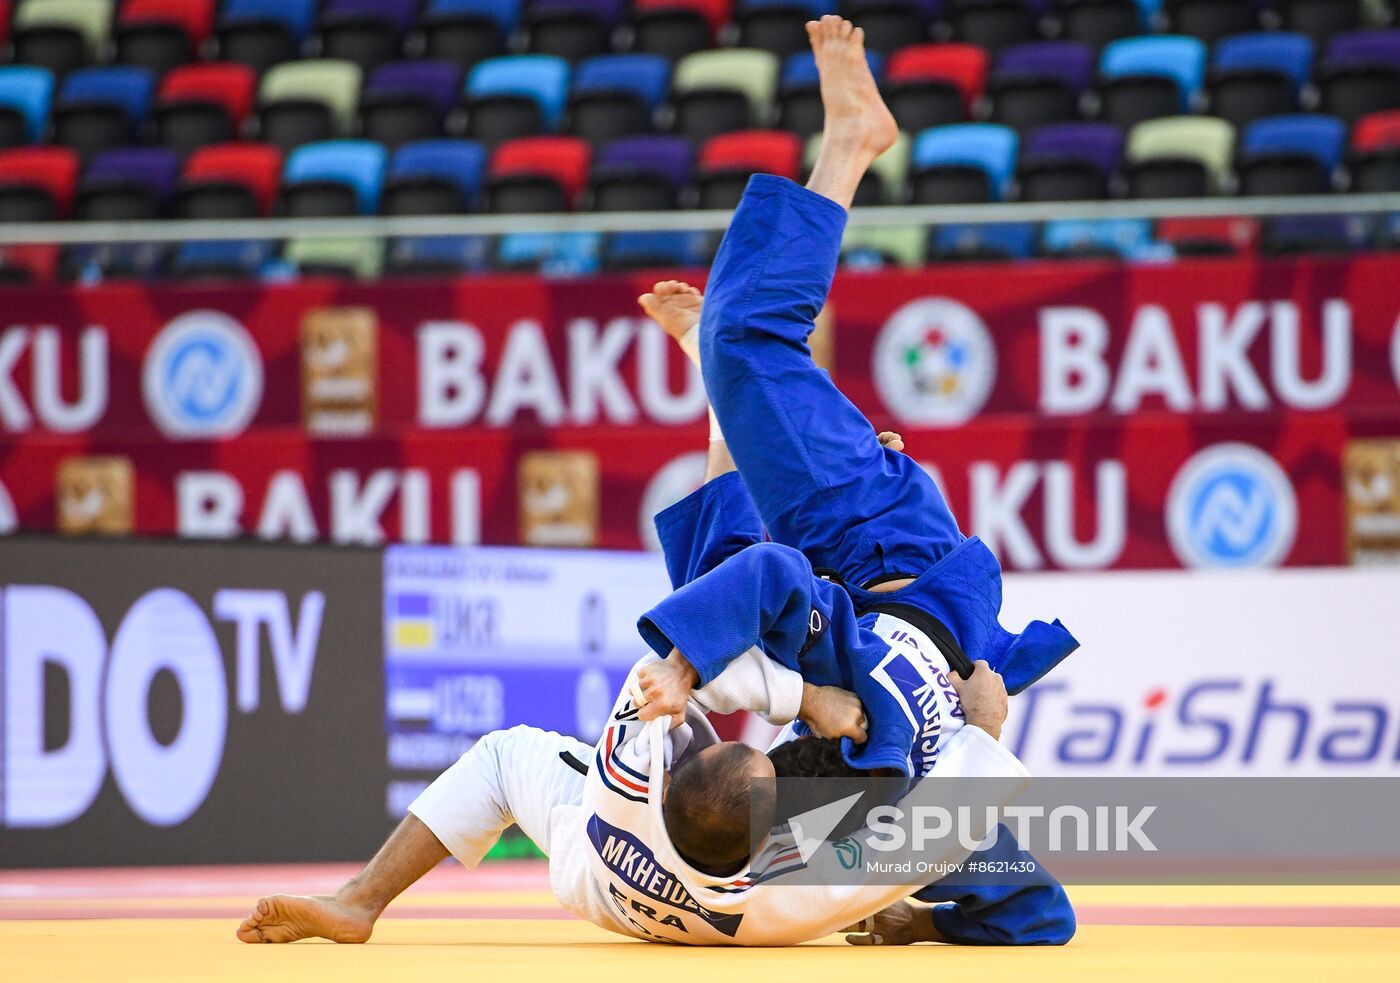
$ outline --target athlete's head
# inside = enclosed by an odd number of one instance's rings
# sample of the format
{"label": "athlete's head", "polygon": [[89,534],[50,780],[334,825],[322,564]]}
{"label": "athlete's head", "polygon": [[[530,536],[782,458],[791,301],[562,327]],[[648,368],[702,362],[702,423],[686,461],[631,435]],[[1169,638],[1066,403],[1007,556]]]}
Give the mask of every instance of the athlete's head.
{"label": "athlete's head", "polygon": [[763,814],[752,818],[750,797],[755,779],[773,779],[774,769],[766,755],[740,742],[721,742],[684,759],[671,774],[663,802],[664,823],[673,846],[690,865],[706,873],[725,875],[742,870],[749,857],[751,817],[761,830],[771,825],[773,809],[771,782],[760,784],[757,806]]}
{"label": "athlete's head", "polygon": [[813,737],[785,742],[771,749],[767,756],[772,764],[776,776],[780,778],[816,778],[823,777],[846,778],[867,778],[872,772],[852,768],[846,761],[841,751],[841,740],[837,738],[826,739]]}

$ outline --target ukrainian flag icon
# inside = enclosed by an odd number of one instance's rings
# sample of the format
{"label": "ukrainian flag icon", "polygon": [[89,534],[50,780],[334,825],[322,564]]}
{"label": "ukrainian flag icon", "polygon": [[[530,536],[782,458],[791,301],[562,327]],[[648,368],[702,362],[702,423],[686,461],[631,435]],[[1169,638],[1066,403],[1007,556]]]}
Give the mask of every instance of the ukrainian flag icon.
{"label": "ukrainian flag icon", "polygon": [[435,640],[434,626],[432,620],[432,596],[420,593],[404,593],[395,595],[391,625],[391,643],[394,648],[405,650],[425,650],[433,647]]}

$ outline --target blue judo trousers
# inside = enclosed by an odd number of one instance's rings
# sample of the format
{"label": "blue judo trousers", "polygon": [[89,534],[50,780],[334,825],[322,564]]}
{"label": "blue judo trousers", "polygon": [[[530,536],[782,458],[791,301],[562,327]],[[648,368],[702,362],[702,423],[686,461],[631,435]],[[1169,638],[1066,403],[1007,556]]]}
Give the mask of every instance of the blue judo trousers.
{"label": "blue judo trousers", "polygon": [[[1000,626],[1001,570],[980,539],[964,537],[936,485],[908,456],[881,448],[869,423],[813,362],[806,342],[830,288],[847,216],[842,207],[785,179],[760,174],[752,179],[715,260],[703,309],[700,346],[706,387],[739,472],[721,477],[655,517],[675,594],[641,619],[638,628],[663,657],[674,643],[697,665],[704,683],[717,674],[739,644],[756,643],[815,683],[853,688],[867,703],[875,746],[879,720],[901,716],[877,704],[889,696],[862,673],[875,606],[907,605],[931,615],[947,628],[970,660],[986,659],[1016,693],[1046,673],[1078,646],[1061,623],[1033,622],[1018,636]],[[1065,944],[1074,933],[1076,920],[1063,888],[1000,826],[995,845],[979,859],[1029,862],[1037,873],[1012,884],[934,882],[913,896],[931,903],[934,924],[945,939],[962,944]],[[752,639],[694,627],[726,614],[756,621]],[[831,630],[802,638],[797,622],[810,617],[829,617]],[[865,588],[882,580],[911,576],[915,582],[895,592],[877,593]],[[869,757],[846,741],[847,758],[858,768],[889,764]],[[760,552],[777,544],[802,553],[804,562]],[[832,571],[841,587],[813,578],[811,567]]]}

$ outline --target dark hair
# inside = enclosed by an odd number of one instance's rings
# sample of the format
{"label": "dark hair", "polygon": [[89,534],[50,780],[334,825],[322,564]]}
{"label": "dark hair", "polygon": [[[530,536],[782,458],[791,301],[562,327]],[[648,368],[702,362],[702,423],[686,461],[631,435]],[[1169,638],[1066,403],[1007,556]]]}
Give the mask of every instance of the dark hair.
{"label": "dark hair", "polygon": [[[673,846],[690,865],[706,873],[722,876],[740,871],[749,859],[753,755],[761,753],[739,742],[717,745],[721,750],[685,758],[673,772],[663,805],[663,818]],[[757,791],[761,798],[757,805],[763,814],[756,817],[756,828],[766,830],[771,822],[773,808],[771,783],[762,783]]]}
{"label": "dark hair", "polygon": [[862,826],[869,809],[886,802],[890,785],[870,780],[900,775],[897,770],[886,768],[870,770],[857,769],[847,763],[842,753],[840,739],[804,738],[786,742],[770,750],[768,754],[778,779],[839,779],[841,783],[801,782],[776,782],[778,816],[792,816],[850,793],[860,793],[862,797],[827,835],[829,840],[852,834]]}
{"label": "dark hair", "polygon": [[768,756],[773,765],[777,778],[810,778],[825,777],[848,778],[865,778],[871,776],[871,772],[853,768],[846,762],[842,753],[840,739],[807,738],[785,742],[770,750]]}

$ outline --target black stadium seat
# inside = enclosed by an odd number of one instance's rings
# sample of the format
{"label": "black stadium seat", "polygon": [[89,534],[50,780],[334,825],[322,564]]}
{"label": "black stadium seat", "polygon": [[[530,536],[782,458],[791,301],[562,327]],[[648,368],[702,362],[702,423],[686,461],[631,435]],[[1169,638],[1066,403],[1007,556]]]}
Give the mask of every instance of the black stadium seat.
{"label": "black stadium seat", "polygon": [[426,13],[421,20],[420,42],[424,58],[453,62],[467,69],[483,60],[504,53],[504,42],[496,22],[486,17],[446,11]]}
{"label": "black stadium seat", "polygon": [[966,43],[977,44],[994,54],[1004,48],[1035,39],[1036,33],[1035,16],[1025,0],[954,0],[951,21],[955,38]]}
{"label": "black stadium seat", "polygon": [[708,48],[712,44],[709,23],[697,11],[682,9],[658,9],[635,12],[630,25],[628,50],[660,55],[674,62],[685,55]]}
{"label": "black stadium seat", "polygon": [[1141,31],[1138,7],[1132,0],[1059,0],[1056,10],[1060,26],[1060,37],[1098,47],[1118,38],[1134,35]]}
{"label": "black stadium seat", "polygon": [[1165,9],[1172,33],[1197,37],[1208,43],[1212,43],[1226,36],[1254,31],[1258,25],[1255,3],[1251,0],[1166,0]]}
{"label": "black stadium seat", "polygon": [[735,12],[735,19],[738,30],[739,47],[769,50],[782,58],[798,52],[810,50],[810,44],[806,34],[805,25],[812,16],[805,6],[795,5],[766,5]]}

